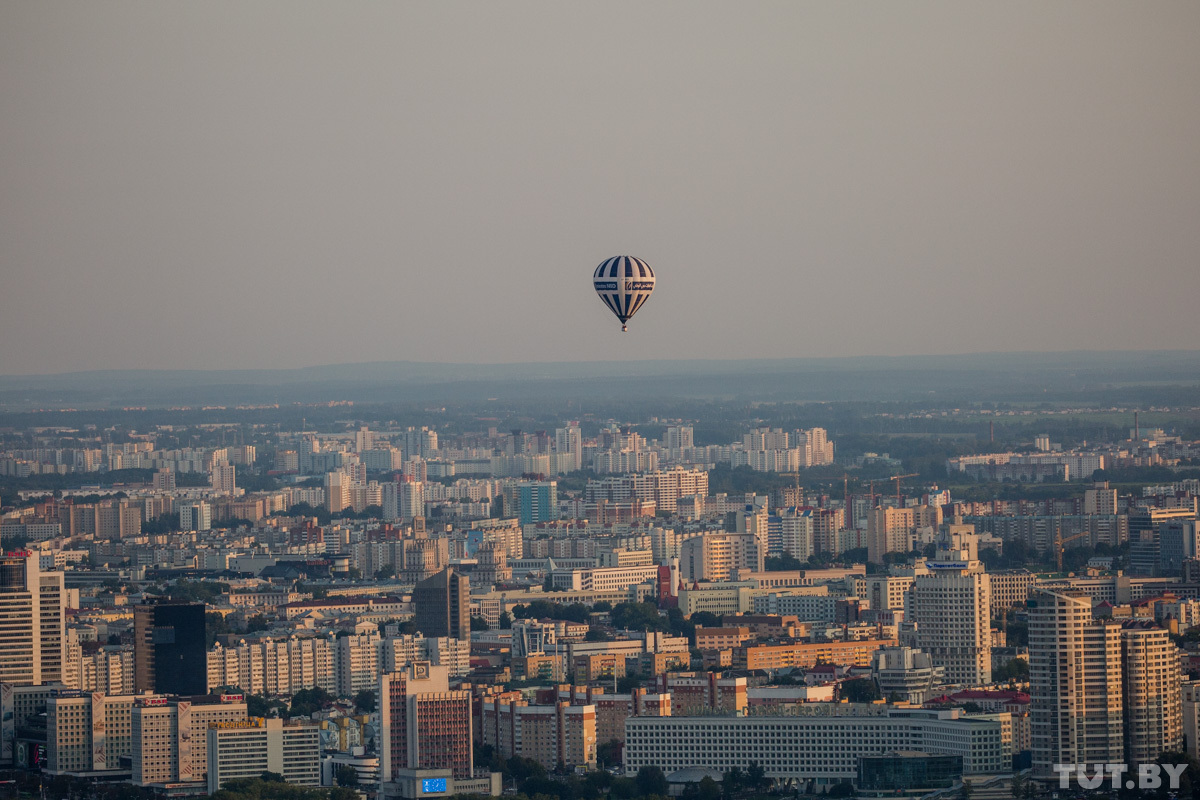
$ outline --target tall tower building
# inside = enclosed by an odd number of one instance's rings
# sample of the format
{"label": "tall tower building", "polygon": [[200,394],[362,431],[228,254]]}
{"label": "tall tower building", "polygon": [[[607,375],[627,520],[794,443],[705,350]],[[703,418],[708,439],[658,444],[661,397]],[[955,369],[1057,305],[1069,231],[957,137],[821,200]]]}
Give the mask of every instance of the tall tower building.
{"label": "tall tower building", "polygon": [[912,532],[915,526],[915,511],[911,508],[876,507],[870,510],[868,517],[868,560],[873,563],[884,564],[884,556],[890,552],[909,552],[912,545]]}
{"label": "tall tower building", "polygon": [[1128,763],[1151,763],[1163,752],[1176,752],[1182,749],[1182,677],[1178,650],[1165,630],[1150,622],[1138,620],[1125,623],[1121,630],[1122,667],[1126,756]]}
{"label": "tall tower building", "polygon": [[425,494],[424,489],[425,485],[423,480],[404,479],[398,483],[399,519],[407,520],[425,516]]}
{"label": "tall tower building", "polygon": [[1034,591],[1028,601],[1032,752],[1033,767],[1036,774],[1051,777],[1053,764],[1118,763],[1123,761],[1123,699],[1120,624],[1092,619],[1091,597],[1041,589]]}
{"label": "tall tower building", "polygon": [[427,637],[448,636],[463,639],[470,639],[470,598],[468,577],[449,567],[416,584],[412,595],[417,629]]}
{"label": "tall tower building", "polygon": [[236,467],[229,463],[219,463],[214,465],[210,471],[210,486],[216,494],[236,495]]}
{"label": "tall tower building", "polygon": [[506,513],[517,517],[521,525],[527,525],[554,520],[558,518],[557,482],[553,481],[524,481],[505,487]]}
{"label": "tall tower building", "polygon": [[211,529],[212,517],[212,507],[206,500],[196,500],[183,503],[179,506],[179,519],[181,531],[203,531]]}
{"label": "tall tower building", "polygon": [[355,452],[360,453],[374,448],[374,435],[367,426],[361,426],[355,435]]}
{"label": "tall tower building", "polygon": [[396,780],[398,772],[405,770],[450,769],[456,779],[469,779],[472,775],[473,748],[470,692],[449,690],[449,668],[416,661],[401,672],[385,673],[380,678],[380,723],[381,729],[380,766],[381,780],[385,784]]}
{"label": "tall tower building", "polygon": [[187,696],[206,695],[208,690],[205,624],[205,604],[165,601],[136,606],[134,611],[134,682],[137,693],[150,692]]}
{"label": "tall tower building", "polygon": [[65,640],[65,603],[64,578],[61,572],[41,571],[38,554],[19,552],[0,558],[0,682],[16,685],[37,685],[62,681]]}
{"label": "tall tower building", "polygon": [[582,435],[578,423],[568,423],[567,427],[556,429],[555,444],[555,450],[561,456],[569,456],[567,465],[572,472],[582,468]]}
{"label": "tall tower building", "polygon": [[914,620],[917,624],[917,646],[929,655],[934,666],[944,667],[946,682],[983,686],[991,682],[991,581],[980,561],[938,560],[927,564],[928,574],[916,576],[912,587]]}

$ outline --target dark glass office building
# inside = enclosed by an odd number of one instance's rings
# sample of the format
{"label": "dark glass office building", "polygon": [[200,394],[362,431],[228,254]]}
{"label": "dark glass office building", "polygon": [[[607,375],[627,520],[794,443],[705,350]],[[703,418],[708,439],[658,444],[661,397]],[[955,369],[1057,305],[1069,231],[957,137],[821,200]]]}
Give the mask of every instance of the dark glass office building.
{"label": "dark glass office building", "polygon": [[863,794],[923,793],[953,786],[961,780],[963,772],[963,760],[961,756],[945,755],[934,755],[918,751],[896,751],[880,756],[864,756],[859,758],[856,788]]}
{"label": "dark glass office building", "polygon": [[135,653],[135,688],[138,693],[146,691],[184,696],[204,695],[208,693],[205,624],[205,605],[201,603],[162,601],[134,607]]}

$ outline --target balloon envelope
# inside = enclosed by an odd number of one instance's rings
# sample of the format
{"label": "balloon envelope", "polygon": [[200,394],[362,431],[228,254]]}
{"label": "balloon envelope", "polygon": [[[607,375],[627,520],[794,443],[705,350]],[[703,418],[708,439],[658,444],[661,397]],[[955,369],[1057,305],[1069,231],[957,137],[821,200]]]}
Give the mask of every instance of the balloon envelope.
{"label": "balloon envelope", "polygon": [[640,259],[629,256],[616,256],[603,261],[595,270],[593,280],[596,293],[622,324],[622,330],[626,329],[625,323],[635,314],[651,295],[655,284],[655,276],[649,265]]}

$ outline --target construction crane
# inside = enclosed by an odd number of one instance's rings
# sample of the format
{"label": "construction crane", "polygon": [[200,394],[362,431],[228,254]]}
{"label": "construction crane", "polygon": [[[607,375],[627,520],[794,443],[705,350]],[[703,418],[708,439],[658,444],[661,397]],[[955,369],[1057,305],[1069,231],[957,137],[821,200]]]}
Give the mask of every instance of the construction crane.
{"label": "construction crane", "polygon": [[917,477],[918,473],[912,473],[892,476],[887,480],[892,480],[896,482],[896,502],[898,508],[901,502],[900,485],[900,481],[906,478]]}
{"label": "construction crane", "polygon": [[1090,530],[1064,538],[1062,535],[1061,526],[1056,527],[1055,545],[1055,549],[1057,572],[1061,573],[1063,570],[1063,557],[1065,550],[1065,545],[1070,542],[1086,537],[1090,536]]}
{"label": "construction crane", "polygon": [[793,477],[795,480],[795,499],[797,508],[801,505],[801,496],[799,478],[801,474],[800,472],[780,472],[779,475],[785,477]]}

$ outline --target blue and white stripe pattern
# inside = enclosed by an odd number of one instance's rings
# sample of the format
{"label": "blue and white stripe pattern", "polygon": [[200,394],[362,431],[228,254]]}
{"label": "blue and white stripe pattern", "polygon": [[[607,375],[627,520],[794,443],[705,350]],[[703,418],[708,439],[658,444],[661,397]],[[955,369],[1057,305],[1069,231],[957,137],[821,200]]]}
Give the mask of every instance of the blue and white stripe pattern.
{"label": "blue and white stripe pattern", "polygon": [[655,276],[649,265],[640,259],[629,256],[618,256],[607,259],[596,268],[593,278],[595,290],[602,300],[617,317],[625,330],[625,323],[636,313],[649,297],[654,288]]}

